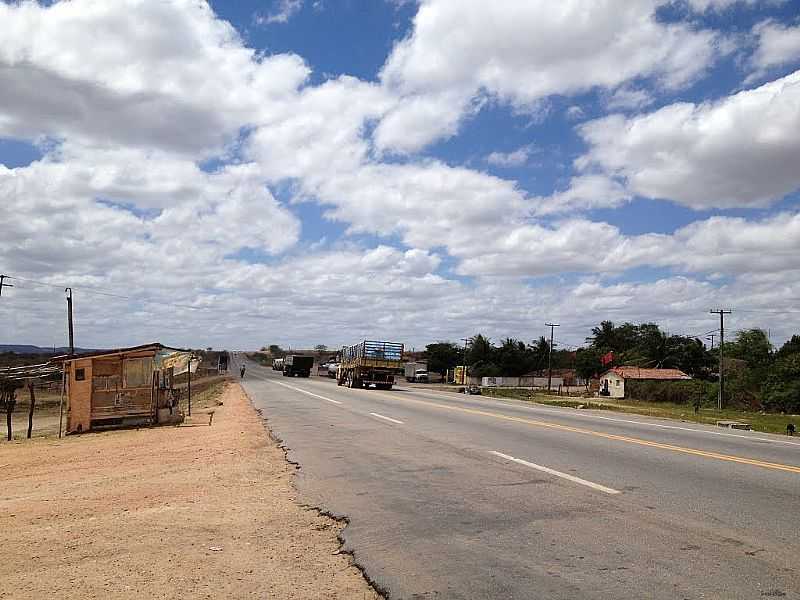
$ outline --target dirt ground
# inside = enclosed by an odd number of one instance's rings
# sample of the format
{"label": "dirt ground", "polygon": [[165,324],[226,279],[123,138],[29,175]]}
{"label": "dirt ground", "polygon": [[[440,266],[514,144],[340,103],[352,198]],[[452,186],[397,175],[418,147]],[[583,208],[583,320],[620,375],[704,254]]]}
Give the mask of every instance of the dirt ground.
{"label": "dirt ground", "polygon": [[0,443],[0,598],[28,599],[53,598],[143,598],[378,599],[347,554],[340,554],[337,536],[343,525],[298,505],[292,483],[293,469],[267,432],[238,384],[225,384],[210,427],[205,411],[194,409],[194,420],[181,426],[114,431],[58,439],[44,438]]}

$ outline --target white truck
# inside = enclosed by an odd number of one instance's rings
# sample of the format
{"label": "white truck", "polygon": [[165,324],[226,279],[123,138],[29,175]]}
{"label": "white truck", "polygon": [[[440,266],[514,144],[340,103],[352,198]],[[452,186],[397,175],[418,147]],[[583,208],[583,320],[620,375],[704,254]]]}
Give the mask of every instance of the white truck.
{"label": "white truck", "polygon": [[406,381],[411,383],[418,382],[428,383],[429,379],[426,363],[418,362],[407,362],[404,366],[404,374]]}

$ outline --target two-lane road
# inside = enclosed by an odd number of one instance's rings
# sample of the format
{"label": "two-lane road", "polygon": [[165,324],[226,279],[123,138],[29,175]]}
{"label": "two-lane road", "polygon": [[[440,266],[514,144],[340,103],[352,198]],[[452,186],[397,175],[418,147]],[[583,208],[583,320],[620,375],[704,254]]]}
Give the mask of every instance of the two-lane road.
{"label": "two-lane road", "polygon": [[592,411],[576,411],[407,388],[386,391],[341,389],[332,380],[288,378],[250,362],[243,386],[300,467],[298,487],[305,502],[351,519],[343,537],[370,578],[396,598],[800,598],[800,440]]}

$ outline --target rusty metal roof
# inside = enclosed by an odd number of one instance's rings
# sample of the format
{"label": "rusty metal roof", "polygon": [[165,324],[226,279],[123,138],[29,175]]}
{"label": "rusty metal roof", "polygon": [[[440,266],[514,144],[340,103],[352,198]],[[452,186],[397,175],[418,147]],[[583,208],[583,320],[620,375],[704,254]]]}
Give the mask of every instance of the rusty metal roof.
{"label": "rusty metal roof", "polygon": [[669,368],[665,369],[657,368],[642,368],[634,366],[622,366],[614,367],[605,373],[612,372],[625,379],[656,380],[688,380],[693,379],[689,375],[678,369]]}
{"label": "rusty metal roof", "polygon": [[79,354],[69,355],[69,354],[53,357],[50,362],[68,362],[81,359],[98,357],[117,354],[121,354],[149,350],[157,351],[168,348],[159,343],[150,343],[148,344],[123,348],[100,350]]}

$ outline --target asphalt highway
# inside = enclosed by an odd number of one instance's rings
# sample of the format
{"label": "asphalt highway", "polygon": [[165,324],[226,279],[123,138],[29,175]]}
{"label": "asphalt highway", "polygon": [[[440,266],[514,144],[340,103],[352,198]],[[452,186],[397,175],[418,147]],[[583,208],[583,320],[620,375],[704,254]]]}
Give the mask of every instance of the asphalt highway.
{"label": "asphalt highway", "polygon": [[391,598],[565,598],[687,598],[800,598],[800,438],[736,431],[606,412],[555,408],[401,386],[391,391],[347,389],[326,378],[287,378],[249,361],[243,386],[299,469],[297,485],[303,502],[349,519],[343,540],[369,578]]}

